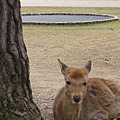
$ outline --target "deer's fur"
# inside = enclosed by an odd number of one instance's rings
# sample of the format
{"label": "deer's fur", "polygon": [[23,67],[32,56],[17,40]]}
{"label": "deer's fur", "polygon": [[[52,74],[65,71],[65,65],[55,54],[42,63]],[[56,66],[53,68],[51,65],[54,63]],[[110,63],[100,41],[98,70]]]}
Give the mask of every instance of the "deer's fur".
{"label": "deer's fur", "polygon": [[69,67],[63,63],[58,59],[58,61],[60,65],[61,71],[64,76],[66,84],[65,86],[61,88],[55,99],[53,107],[54,119],[57,120],[120,120],[120,87],[117,82],[111,80],[107,80],[98,78],[88,78],[88,73],[90,72],[91,68],[91,61],[90,61],[82,68],[77,68]]}

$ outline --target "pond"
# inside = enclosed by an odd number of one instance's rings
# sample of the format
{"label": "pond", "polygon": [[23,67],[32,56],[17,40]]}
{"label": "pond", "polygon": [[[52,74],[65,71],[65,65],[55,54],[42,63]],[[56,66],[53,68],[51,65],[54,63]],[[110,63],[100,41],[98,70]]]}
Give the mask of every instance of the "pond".
{"label": "pond", "polygon": [[98,22],[109,21],[113,20],[117,20],[118,18],[113,16],[107,15],[103,15],[87,14],[66,14],[60,13],[58,14],[36,14],[28,15],[30,14],[24,15],[22,15],[22,22],[25,23],[35,23],[48,24],[46,23],[51,24],[51,23],[56,24],[64,24],[62,23],[66,24],[64,23],[68,24],[81,23],[87,23]]}

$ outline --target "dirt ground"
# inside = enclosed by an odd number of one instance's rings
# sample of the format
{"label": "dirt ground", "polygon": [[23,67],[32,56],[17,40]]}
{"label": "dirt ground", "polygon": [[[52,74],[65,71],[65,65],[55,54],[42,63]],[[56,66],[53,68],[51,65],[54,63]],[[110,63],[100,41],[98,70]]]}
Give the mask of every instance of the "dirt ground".
{"label": "dirt ground", "polygon": [[[61,73],[59,66],[57,62],[57,58],[61,59],[61,61],[62,61],[69,66],[80,67],[84,66],[87,62],[88,60],[92,60],[92,69],[89,75],[89,77],[98,77],[108,79],[112,79],[118,81],[120,81],[120,28],[114,28],[114,24],[113,26],[99,27],[99,24],[96,28],[96,26],[92,27],[76,26],[61,26],[63,27],[57,26],[25,26],[23,27],[25,36],[24,37],[26,46],[28,51],[28,55],[30,60],[30,77],[34,100],[37,105],[40,109],[43,117],[44,117],[44,120],[53,120],[52,110],[54,98],[61,87],[65,84],[64,81],[63,75]],[[110,25],[112,24],[107,24]]]}

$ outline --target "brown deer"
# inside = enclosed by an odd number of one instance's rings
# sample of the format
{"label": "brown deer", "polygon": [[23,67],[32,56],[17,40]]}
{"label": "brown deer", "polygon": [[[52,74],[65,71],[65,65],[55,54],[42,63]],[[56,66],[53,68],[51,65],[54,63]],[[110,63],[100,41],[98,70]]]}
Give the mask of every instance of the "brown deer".
{"label": "brown deer", "polygon": [[91,61],[87,61],[89,62],[83,68],[79,68],[69,67],[63,63],[58,59],[59,64],[61,69],[61,71],[64,76],[66,84],[65,86],[61,88],[61,89],[58,93],[55,99],[53,107],[54,119],[57,120],[120,120],[120,87],[117,82],[111,80],[107,80],[98,78],[88,78],[88,73],[90,72],[91,68]]}

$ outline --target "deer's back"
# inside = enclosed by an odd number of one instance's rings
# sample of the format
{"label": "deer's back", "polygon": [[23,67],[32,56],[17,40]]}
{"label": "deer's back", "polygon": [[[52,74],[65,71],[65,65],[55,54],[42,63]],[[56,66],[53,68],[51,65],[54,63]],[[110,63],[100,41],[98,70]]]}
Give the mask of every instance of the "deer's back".
{"label": "deer's back", "polygon": [[120,87],[117,82],[111,80],[107,80],[96,78],[93,78],[89,79],[87,87],[87,92],[84,100],[82,104],[82,110],[80,114],[81,118],[80,120],[84,120],[86,119],[91,120],[95,119],[99,120],[98,118],[105,120],[114,118],[120,114]]}

